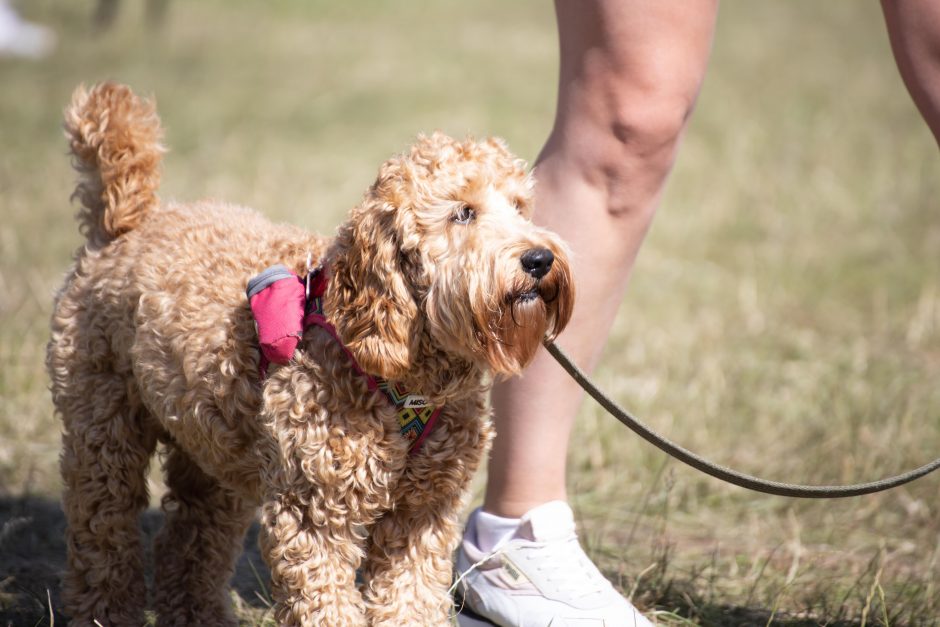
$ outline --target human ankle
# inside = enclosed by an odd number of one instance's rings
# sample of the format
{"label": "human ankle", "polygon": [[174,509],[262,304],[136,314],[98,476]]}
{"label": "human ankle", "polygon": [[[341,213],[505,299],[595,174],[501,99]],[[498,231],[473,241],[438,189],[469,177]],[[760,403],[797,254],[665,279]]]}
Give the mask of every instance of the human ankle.
{"label": "human ankle", "polygon": [[474,520],[477,546],[481,551],[489,552],[495,549],[514,534],[520,522],[519,518],[499,516],[485,511],[482,509],[477,511]]}
{"label": "human ankle", "polygon": [[567,495],[565,491],[543,489],[537,492],[542,496],[535,498],[530,494],[520,495],[526,498],[514,498],[510,496],[493,492],[488,492],[484,500],[481,510],[493,515],[505,518],[520,518],[533,509],[552,501],[562,501],[567,502]]}

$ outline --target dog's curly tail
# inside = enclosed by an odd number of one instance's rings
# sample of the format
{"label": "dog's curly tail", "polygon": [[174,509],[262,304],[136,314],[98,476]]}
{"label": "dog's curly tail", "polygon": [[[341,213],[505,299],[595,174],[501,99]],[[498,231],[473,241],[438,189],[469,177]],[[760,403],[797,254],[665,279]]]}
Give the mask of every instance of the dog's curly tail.
{"label": "dog's curly tail", "polygon": [[82,85],[77,88],[65,113],[65,129],[73,158],[73,165],[80,175],[73,197],[83,205],[78,215],[81,232],[87,237],[89,246],[99,248],[126,232],[134,229],[157,202],[156,190],[159,183],[161,158],[165,150],[161,142],[163,133],[153,102],[138,97],[126,86],[105,81],[88,90]]}

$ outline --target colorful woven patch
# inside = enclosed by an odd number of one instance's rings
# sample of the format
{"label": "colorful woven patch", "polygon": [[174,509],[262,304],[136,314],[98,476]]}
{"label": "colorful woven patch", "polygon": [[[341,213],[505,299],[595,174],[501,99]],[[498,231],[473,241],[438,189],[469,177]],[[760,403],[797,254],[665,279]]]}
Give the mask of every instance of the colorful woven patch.
{"label": "colorful woven patch", "polygon": [[426,397],[411,393],[399,383],[377,378],[376,380],[379,388],[396,408],[401,434],[416,447],[431,430],[441,410],[429,404]]}

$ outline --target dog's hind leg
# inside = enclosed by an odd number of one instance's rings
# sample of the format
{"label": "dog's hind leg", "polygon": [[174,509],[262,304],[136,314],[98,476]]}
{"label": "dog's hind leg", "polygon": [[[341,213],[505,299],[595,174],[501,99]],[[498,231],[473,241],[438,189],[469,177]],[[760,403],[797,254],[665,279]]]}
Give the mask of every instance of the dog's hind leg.
{"label": "dog's hind leg", "polygon": [[164,526],[155,539],[155,605],[159,626],[226,626],[238,624],[232,613],[230,598],[227,594],[228,582],[234,572],[235,562],[241,550],[243,538],[257,507],[234,496],[219,486],[216,480],[208,476],[177,446],[169,444],[169,452],[164,465],[169,492],[163,497],[162,506],[166,517]]}
{"label": "dog's hind leg", "polygon": [[147,597],[138,516],[148,503],[146,471],[156,443],[156,432],[145,410],[130,400],[126,377],[110,372],[103,372],[87,363],[69,364],[69,386],[53,386],[54,399],[65,423],[61,468],[64,481],[63,505],[67,520],[68,569],[64,579],[64,596],[67,613],[72,617],[71,625],[142,625]]}

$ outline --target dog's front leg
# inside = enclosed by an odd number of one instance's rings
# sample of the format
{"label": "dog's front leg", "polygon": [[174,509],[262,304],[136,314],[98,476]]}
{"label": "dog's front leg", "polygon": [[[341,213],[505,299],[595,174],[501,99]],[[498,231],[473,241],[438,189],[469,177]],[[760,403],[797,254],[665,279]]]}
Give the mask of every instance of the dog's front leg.
{"label": "dog's front leg", "polygon": [[414,626],[426,627],[450,625],[454,604],[449,592],[453,572],[452,555],[459,540],[461,529],[460,518],[468,485],[477,468],[490,435],[489,425],[481,420],[460,426],[448,425],[446,418],[418,454],[410,458],[397,489],[398,496],[394,509],[377,521],[372,531],[364,573],[366,602],[370,625],[386,627]]}
{"label": "dog's front leg", "polygon": [[386,627],[400,626],[431,627],[451,625],[449,617],[454,605],[448,591],[452,578],[452,554],[459,537],[460,498],[456,498],[443,502],[438,501],[418,508],[400,508],[380,519],[376,524],[365,570],[366,585],[365,590],[370,625]]}
{"label": "dog's front leg", "polygon": [[357,481],[355,459],[368,459],[358,434],[345,437],[336,435],[349,418],[324,410],[312,393],[315,388],[301,373],[284,367],[267,381],[262,412],[270,437],[261,443],[264,462],[260,545],[271,572],[275,617],[279,625],[331,627],[366,625],[364,602],[355,582],[355,572],[361,562],[365,542],[361,526],[370,522],[368,509],[357,505],[365,502],[362,483]]}
{"label": "dog's front leg", "polygon": [[361,540],[348,520],[325,519],[322,511],[318,511],[313,492],[298,493],[292,490],[281,492],[266,500],[262,508],[261,547],[272,574],[272,596],[275,603],[275,617],[279,625],[300,626],[366,626],[363,600],[355,584],[355,571],[361,560]]}
{"label": "dog's front leg", "polygon": [[[261,417],[269,434],[260,442],[263,470],[261,549],[271,570],[276,619],[280,625],[342,627],[367,625],[364,600],[356,585],[356,573],[365,552],[365,531],[391,504],[390,494],[399,479],[403,462],[399,432],[390,432],[378,411],[389,411],[368,394],[365,384],[352,372],[368,404],[365,409],[354,408],[354,401],[339,393],[347,389],[334,377],[332,385],[317,384],[308,377],[319,369],[298,352],[299,366],[278,369],[266,382]],[[330,362],[348,369],[340,353]]]}

